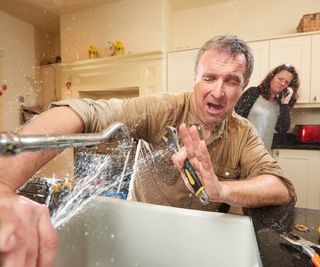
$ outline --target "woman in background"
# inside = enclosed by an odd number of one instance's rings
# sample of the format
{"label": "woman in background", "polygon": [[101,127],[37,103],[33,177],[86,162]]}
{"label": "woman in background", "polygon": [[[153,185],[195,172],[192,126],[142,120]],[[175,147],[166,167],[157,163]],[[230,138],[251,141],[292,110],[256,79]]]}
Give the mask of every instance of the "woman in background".
{"label": "woman in background", "polygon": [[292,108],[296,102],[298,98],[297,92],[300,84],[299,76],[294,66],[287,64],[283,64],[270,71],[269,73],[257,87],[251,87],[245,90],[235,107],[235,111],[240,115],[248,119],[256,128],[267,149],[270,151],[273,139],[274,131],[275,131],[280,135],[285,135],[289,129],[290,125],[290,108]]}

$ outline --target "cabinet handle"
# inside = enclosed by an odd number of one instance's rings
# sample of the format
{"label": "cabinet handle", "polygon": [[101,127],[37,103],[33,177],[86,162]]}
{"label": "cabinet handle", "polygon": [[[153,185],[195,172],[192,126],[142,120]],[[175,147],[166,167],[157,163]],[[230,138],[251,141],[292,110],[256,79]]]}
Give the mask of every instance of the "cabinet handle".
{"label": "cabinet handle", "polygon": [[314,96],[313,101],[316,102],[317,100],[317,96]]}
{"label": "cabinet handle", "polygon": [[276,156],[279,157],[279,151],[276,151]]}

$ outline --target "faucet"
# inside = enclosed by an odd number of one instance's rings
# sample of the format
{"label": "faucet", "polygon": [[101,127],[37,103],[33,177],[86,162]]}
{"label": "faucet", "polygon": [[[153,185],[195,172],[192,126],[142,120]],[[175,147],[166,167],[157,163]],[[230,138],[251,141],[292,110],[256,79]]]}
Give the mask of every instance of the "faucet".
{"label": "faucet", "polygon": [[118,122],[113,124],[108,128],[104,130],[100,133],[84,134],[85,133],[77,134],[41,135],[21,135],[5,133],[0,133],[0,154],[15,154],[26,151],[33,151],[53,149],[61,149],[73,147],[73,148],[91,146],[104,143],[109,140],[120,130],[122,140],[123,140],[125,145],[129,147],[130,141],[130,137],[129,132],[126,126],[122,122]]}

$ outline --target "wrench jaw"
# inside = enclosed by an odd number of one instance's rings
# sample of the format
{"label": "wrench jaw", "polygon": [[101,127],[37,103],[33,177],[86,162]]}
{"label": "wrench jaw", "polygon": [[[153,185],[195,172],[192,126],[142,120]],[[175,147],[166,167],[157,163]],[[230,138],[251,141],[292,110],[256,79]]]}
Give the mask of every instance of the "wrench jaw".
{"label": "wrench jaw", "polygon": [[208,196],[203,188],[202,191],[197,195],[203,205],[205,205],[209,204],[209,200]]}
{"label": "wrench jaw", "polygon": [[169,126],[167,126],[166,128],[165,126],[166,134],[165,136],[162,136],[162,138],[167,148],[168,148],[174,152],[174,153],[178,153],[180,149],[178,135],[177,129],[173,127]]}

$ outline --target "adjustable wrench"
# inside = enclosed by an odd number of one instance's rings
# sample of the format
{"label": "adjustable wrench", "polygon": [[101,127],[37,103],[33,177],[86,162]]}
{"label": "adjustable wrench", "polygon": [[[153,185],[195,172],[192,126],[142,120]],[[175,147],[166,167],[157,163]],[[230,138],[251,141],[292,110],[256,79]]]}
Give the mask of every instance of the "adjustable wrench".
{"label": "adjustable wrench", "polygon": [[[203,205],[205,205],[209,203],[209,199],[204,189],[204,187],[201,181],[197,175],[189,160],[187,159],[184,163],[183,170],[187,178],[189,183],[192,187],[194,191],[196,196],[198,197]],[[165,128],[167,132],[165,136],[161,137],[164,141],[167,148],[171,149],[174,153],[178,153],[180,149],[179,142],[179,138],[177,129],[173,127],[167,126]]]}

